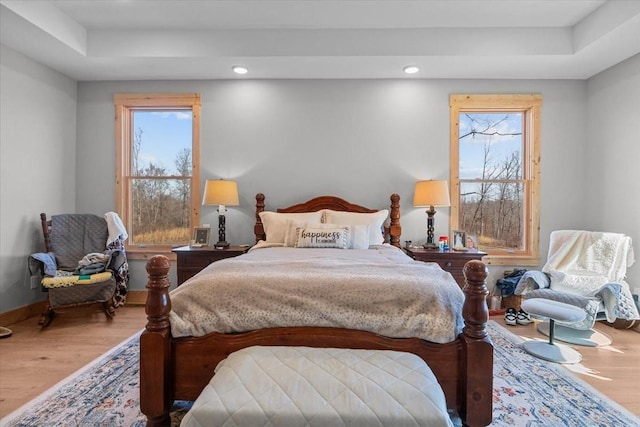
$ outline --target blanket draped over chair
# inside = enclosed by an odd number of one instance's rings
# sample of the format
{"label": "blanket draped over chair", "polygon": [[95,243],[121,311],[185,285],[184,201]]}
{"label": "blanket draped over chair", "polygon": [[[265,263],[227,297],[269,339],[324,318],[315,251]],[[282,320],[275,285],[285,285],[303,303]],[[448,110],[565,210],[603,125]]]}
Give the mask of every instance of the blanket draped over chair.
{"label": "blanket draped over chair", "polygon": [[551,233],[550,244],[547,261],[541,271],[529,271],[524,274],[516,287],[515,294],[522,295],[526,298],[541,297],[569,303],[583,308],[588,315],[583,322],[570,326],[581,329],[590,329],[597,319],[598,312],[604,310],[607,321],[612,322],[618,319],[631,320],[640,319],[640,315],[634,301],[628,284],[625,280],[626,271],[635,261],[631,238],[622,234],[576,230],[559,230]]}

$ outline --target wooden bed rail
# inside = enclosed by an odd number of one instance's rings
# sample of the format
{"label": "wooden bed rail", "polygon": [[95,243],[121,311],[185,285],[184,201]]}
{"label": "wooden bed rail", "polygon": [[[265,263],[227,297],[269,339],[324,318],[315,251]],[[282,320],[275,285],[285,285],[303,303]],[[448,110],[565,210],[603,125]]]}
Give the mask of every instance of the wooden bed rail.
{"label": "wooden bed rail", "polygon": [[463,307],[464,328],[457,340],[447,344],[435,344],[416,338],[400,339],[383,337],[369,332],[327,328],[279,328],[228,335],[212,333],[204,337],[172,339],[168,314],[171,309],[169,273],[170,263],[166,256],[156,255],[149,260],[146,267],[149,276],[147,300],[145,308],[148,321],[140,340],[140,406],[147,419],[147,426],[169,426],[171,405],[174,399],[194,400],[209,380],[217,363],[231,352],[252,345],[301,345],[305,346],[386,349],[413,352],[426,361],[440,382],[450,407],[458,410],[464,424],[472,427],[489,425],[492,420],[492,390],[493,348],[487,333],[488,309],[486,303],[487,289],[486,285],[487,269],[481,261],[472,260],[464,266],[466,285],[463,289],[465,300]]}

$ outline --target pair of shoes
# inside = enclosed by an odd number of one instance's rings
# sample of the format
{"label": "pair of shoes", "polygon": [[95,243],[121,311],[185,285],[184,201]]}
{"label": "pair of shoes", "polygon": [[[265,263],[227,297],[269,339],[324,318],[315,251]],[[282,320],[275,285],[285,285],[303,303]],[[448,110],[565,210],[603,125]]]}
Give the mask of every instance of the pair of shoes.
{"label": "pair of shoes", "polygon": [[517,313],[516,318],[517,316],[516,320],[517,324],[521,325],[525,325],[529,324],[533,321],[532,320],[529,314],[523,310],[521,308]]}
{"label": "pair of shoes", "polygon": [[505,313],[505,323],[510,326],[521,325],[526,325],[532,322],[530,315],[521,309],[517,311],[513,308],[508,308]]}

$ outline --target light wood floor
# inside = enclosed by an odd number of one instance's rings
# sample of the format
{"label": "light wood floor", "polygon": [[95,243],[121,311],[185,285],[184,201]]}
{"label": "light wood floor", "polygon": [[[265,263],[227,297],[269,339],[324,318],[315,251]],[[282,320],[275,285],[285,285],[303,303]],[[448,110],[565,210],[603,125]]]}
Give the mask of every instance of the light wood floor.
{"label": "light wood floor", "polygon": [[104,312],[98,309],[80,309],[58,314],[47,328],[41,331],[38,325],[39,317],[33,317],[22,322],[8,326],[13,332],[12,337],[0,339],[0,417],[3,417],[65,378],[143,328],[147,322],[143,306],[125,307],[116,309],[116,315],[112,321],[107,321]]}
{"label": "light wood floor", "polygon": [[[103,311],[76,311],[58,315],[47,329],[40,331],[37,322],[37,317],[9,326],[13,333],[12,337],[0,340],[0,418],[4,416],[49,388],[144,327],[146,319],[143,307],[127,306],[119,309],[113,321],[107,323]],[[613,400],[640,417],[640,334],[630,330],[616,330],[605,325],[597,325],[597,329],[611,336],[614,342],[612,348],[597,348],[577,347],[583,356],[583,366],[598,373],[588,375],[578,374],[579,377]],[[524,326],[505,327],[513,333],[525,337],[542,337],[532,325]],[[491,317],[504,326],[502,316]]]}
{"label": "light wood floor", "polygon": [[[640,416],[640,333],[629,329],[619,330],[597,322],[595,329],[611,337],[613,341],[612,346],[598,347],[572,346],[582,354],[583,358],[582,362],[578,365],[564,365],[569,369],[574,371],[583,367],[591,371],[590,373],[579,373],[575,375],[634,414]],[[505,325],[503,316],[490,317],[514,334],[526,338],[532,338],[549,339],[536,330],[535,324],[511,326]]]}

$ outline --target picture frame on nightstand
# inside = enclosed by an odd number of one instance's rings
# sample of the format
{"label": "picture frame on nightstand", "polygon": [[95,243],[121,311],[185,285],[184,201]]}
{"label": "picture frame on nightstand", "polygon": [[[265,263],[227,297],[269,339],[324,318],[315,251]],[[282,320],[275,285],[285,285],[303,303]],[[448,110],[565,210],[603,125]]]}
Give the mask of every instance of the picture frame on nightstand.
{"label": "picture frame on nightstand", "polygon": [[194,227],[193,240],[193,244],[190,246],[196,247],[209,246],[210,237],[211,233],[211,227]]}
{"label": "picture frame on nightstand", "polygon": [[478,242],[478,236],[476,235],[467,234],[465,242],[466,249],[470,251],[476,251],[479,249]]}
{"label": "picture frame on nightstand", "polygon": [[452,230],[451,249],[458,251],[462,251],[466,250],[466,235],[465,231],[461,230]]}

